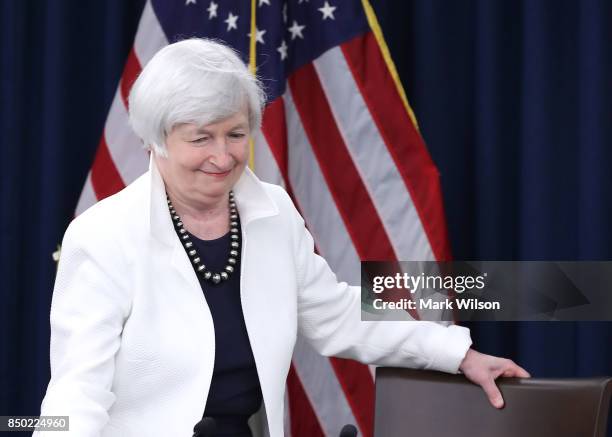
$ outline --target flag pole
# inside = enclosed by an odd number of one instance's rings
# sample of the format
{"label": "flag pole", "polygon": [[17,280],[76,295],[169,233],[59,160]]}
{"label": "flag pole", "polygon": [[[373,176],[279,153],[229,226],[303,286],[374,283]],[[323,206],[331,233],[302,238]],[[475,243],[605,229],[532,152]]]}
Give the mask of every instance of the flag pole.
{"label": "flag pole", "polygon": [[[254,76],[256,73],[256,5],[256,0],[251,0],[251,17],[250,28],[249,55],[249,69]],[[249,139],[249,163],[248,161],[249,168],[253,171],[255,171],[254,154],[254,141],[251,136]]]}

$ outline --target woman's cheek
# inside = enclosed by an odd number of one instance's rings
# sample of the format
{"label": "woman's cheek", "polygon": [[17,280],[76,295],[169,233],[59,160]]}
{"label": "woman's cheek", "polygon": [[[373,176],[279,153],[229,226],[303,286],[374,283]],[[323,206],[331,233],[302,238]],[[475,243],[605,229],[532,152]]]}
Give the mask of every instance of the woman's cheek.
{"label": "woman's cheek", "polygon": [[248,158],[250,149],[248,140],[247,140],[242,144],[241,144],[239,149],[238,156],[240,156],[236,159],[241,163],[247,162]]}
{"label": "woman's cheek", "polygon": [[186,169],[191,170],[196,170],[200,168],[202,164],[206,159],[206,155],[203,149],[194,148],[190,150],[185,154],[181,163]]}

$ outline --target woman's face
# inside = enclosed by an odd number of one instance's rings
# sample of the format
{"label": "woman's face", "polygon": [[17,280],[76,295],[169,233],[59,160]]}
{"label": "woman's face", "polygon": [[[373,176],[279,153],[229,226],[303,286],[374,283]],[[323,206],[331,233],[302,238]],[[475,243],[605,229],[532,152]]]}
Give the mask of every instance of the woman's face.
{"label": "woman's face", "polygon": [[248,159],[249,150],[248,143],[249,126],[247,112],[244,110],[220,121],[203,126],[188,123],[176,125],[166,138],[168,157],[155,157],[159,169],[168,191],[182,200],[198,206],[214,203],[227,194],[242,174]]}

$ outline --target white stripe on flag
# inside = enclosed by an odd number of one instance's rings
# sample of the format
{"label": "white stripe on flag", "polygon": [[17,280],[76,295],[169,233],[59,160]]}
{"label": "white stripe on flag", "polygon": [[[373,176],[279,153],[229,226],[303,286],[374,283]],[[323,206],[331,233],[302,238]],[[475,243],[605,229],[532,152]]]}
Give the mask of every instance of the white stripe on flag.
{"label": "white stripe on flag", "polygon": [[432,250],[413,202],[389,151],[374,122],[367,106],[352,76],[348,65],[340,48],[334,47],[315,60],[314,65],[329,103],[337,125],[356,167],[389,236],[398,260],[434,260]]}
{"label": "white stripe on flag", "polygon": [[[435,258],[426,234],[409,192],[377,127],[350,70],[343,53],[338,46],[326,52],[314,62],[314,66],[332,111],[334,118],[353,161],[383,222],[386,231],[399,261],[433,261]],[[416,311],[427,320],[438,320],[444,315],[442,311],[433,309]]]}
{"label": "white stripe on flag", "polygon": [[168,44],[167,39],[156,16],[152,6],[150,0],[147,0],[139,24],[134,43],[134,50],[142,68],[149,61],[158,50]]}
{"label": "white stripe on flag", "polygon": [[307,396],[313,408],[325,435],[330,436],[337,436],[344,425],[348,423],[355,424],[357,423],[350,406],[347,401],[345,395],[328,358],[319,355],[306,341],[302,336],[298,335],[293,357],[293,361],[296,372],[303,384]]}
{"label": "white stripe on flag", "polygon": [[104,134],[108,149],[114,163],[125,185],[127,185],[146,172],[148,168],[149,158],[140,140],[134,133],[129,124],[128,115],[121,96],[121,90],[119,87],[116,92],[107,117]]}
{"label": "white stripe on flag", "polygon": [[308,140],[290,92],[286,92],[283,97],[287,124],[289,155],[289,178],[296,200],[300,207],[301,212],[321,254],[326,260],[339,279],[353,285],[360,285],[360,259],[323,176],[319,165]]}
{"label": "white stripe on flag", "polygon": [[260,129],[254,136],[254,170],[257,176],[262,180],[269,183],[280,185],[285,187],[285,183],[276,161],[271,151],[266,139]]}
{"label": "white stripe on flag", "polygon": [[77,205],[75,213],[75,217],[79,215],[97,202],[97,199],[93,187],[91,179],[91,169],[88,174]]}

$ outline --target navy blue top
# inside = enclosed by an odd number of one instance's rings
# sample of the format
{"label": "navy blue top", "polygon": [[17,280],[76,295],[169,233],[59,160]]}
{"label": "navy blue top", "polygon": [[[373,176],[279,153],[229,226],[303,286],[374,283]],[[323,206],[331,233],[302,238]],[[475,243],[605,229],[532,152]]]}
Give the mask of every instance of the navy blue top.
{"label": "navy blue top", "polygon": [[[262,400],[262,395],[253,354],[249,340],[242,310],[240,294],[240,260],[239,258],[234,270],[229,279],[218,284],[214,284],[198,276],[213,319],[216,345],[213,376],[205,409],[204,416],[213,417],[216,423],[216,431],[213,435],[252,436],[247,423],[250,416],[259,410]],[[230,233],[213,240],[203,240],[191,235],[196,250],[203,263],[213,272],[221,272],[227,264],[230,248]]]}

